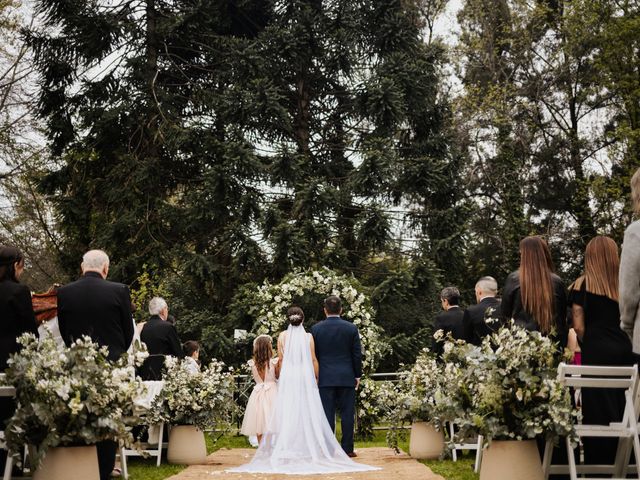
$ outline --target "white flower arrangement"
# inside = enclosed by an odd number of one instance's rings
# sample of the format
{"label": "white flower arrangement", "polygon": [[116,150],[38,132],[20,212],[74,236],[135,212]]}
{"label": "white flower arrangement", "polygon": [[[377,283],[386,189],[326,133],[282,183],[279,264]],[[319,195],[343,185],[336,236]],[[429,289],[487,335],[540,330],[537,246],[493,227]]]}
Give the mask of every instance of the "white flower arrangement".
{"label": "white flower arrangement", "polygon": [[446,422],[453,422],[460,416],[464,415],[463,393],[464,383],[464,373],[458,364],[451,362],[442,362],[437,360],[430,350],[425,348],[420,353],[411,369],[402,373],[396,389],[397,393],[395,401],[388,410],[386,417],[390,425],[387,436],[387,441],[390,447],[397,450],[399,437],[404,433],[403,427],[406,422],[415,422],[420,421],[432,423],[437,429],[444,430]]}
{"label": "white flower arrangement", "polygon": [[39,343],[34,334],[24,334],[17,340],[23,347],[21,351],[11,356],[8,362],[7,381],[16,388],[17,408],[5,431],[6,440],[10,451],[20,453],[26,444],[35,446],[35,464],[42,460],[50,447],[90,445],[103,440],[114,440],[128,446],[134,444],[130,428],[138,422],[133,411],[133,401],[141,387],[141,383],[135,376],[134,368],[125,355],[115,364],[107,360],[108,351],[105,347],[101,348],[87,337],[78,340],[69,347],[61,349],[52,338],[44,339]]}
{"label": "white flower arrangement", "polygon": [[528,331],[512,324],[502,328],[496,333],[485,337],[480,347],[455,343],[443,357],[447,362],[457,365],[461,372],[463,412],[457,416],[456,423],[460,428],[460,436],[476,433],[483,435],[488,440],[515,440],[532,439],[539,435],[555,437],[566,436],[575,439],[574,420],[580,414],[572,407],[569,390],[560,385],[557,379],[558,348],[551,339],[536,332]]}
{"label": "white flower arrangement", "polygon": [[229,424],[231,416],[235,409],[233,398],[235,384],[231,371],[225,371],[224,363],[214,360],[204,369],[200,372],[190,373],[187,368],[186,360],[179,360],[173,357],[167,357],[165,361],[166,372],[163,378],[165,383],[161,392],[154,400],[151,407],[150,416],[151,422],[164,422],[174,425],[194,425],[203,431],[212,429],[218,426]]}
{"label": "white flower arrangement", "polygon": [[294,297],[303,295],[308,292],[313,292],[323,295],[336,295],[345,301],[343,317],[352,321],[359,329],[361,337],[363,356],[363,366],[366,371],[372,371],[389,348],[380,339],[381,330],[374,322],[375,312],[368,298],[360,291],[361,287],[353,277],[338,274],[327,268],[319,270],[309,270],[297,272],[288,275],[278,284],[272,285],[267,281],[257,289],[255,302],[257,306],[252,313],[257,320],[253,330],[257,334],[275,335],[286,327],[286,309],[294,302]]}

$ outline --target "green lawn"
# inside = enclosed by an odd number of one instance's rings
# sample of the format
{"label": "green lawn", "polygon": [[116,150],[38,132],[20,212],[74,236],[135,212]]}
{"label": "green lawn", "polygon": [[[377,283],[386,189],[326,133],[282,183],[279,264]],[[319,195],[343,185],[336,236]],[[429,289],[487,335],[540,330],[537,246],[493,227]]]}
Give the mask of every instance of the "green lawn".
{"label": "green lawn", "polygon": [[[187,467],[174,465],[167,465],[165,459],[160,467],[155,467],[155,459],[139,459],[135,458],[129,460],[129,480],[163,480]],[[464,455],[457,463],[450,460],[423,461],[435,473],[442,475],[447,480],[478,480],[478,476],[473,471],[474,454]],[[211,436],[207,435],[207,449],[209,453],[213,452],[221,448],[248,448],[249,444],[245,437],[232,435],[223,436],[216,441]],[[366,442],[356,442],[356,448],[377,447],[386,446],[385,431],[376,431],[374,439]],[[408,440],[404,440],[399,445],[402,450],[408,451]]]}

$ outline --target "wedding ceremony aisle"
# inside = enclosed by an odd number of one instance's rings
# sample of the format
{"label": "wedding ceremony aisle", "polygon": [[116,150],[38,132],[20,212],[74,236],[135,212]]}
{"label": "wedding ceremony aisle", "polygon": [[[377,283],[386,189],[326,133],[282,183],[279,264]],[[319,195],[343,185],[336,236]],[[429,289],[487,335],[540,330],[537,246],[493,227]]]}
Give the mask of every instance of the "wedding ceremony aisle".
{"label": "wedding ceremony aisle", "polygon": [[[442,476],[434,474],[428,467],[404,453],[396,455],[392,449],[380,447],[358,449],[358,461],[372,466],[381,467],[380,471],[357,473],[350,473],[330,475],[310,475],[300,476],[307,480],[343,480],[358,479],[385,480],[391,478],[395,480],[412,480],[418,478],[422,480],[445,480]],[[278,475],[226,473],[225,470],[248,462],[255,453],[255,449],[231,449],[225,448],[216,451],[207,457],[207,463],[203,465],[193,465],[166,480],[204,480],[208,479],[227,480],[240,480],[246,478],[265,480],[288,479],[297,478],[293,475]]]}

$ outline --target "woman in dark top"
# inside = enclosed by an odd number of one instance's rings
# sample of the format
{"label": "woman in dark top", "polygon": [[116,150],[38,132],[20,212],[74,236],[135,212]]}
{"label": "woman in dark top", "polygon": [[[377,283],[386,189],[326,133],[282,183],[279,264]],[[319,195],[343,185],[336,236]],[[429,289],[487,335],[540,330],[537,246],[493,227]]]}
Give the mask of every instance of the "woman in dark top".
{"label": "woman in dark top", "polygon": [[566,309],[567,305],[566,290],[562,280],[554,272],[554,268],[549,249],[545,240],[538,236],[531,236],[523,239],[520,243],[520,269],[508,276],[504,286],[501,307],[501,315],[507,321],[513,319],[515,324],[532,331],[539,331],[544,335],[554,335],[562,347],[567,345]]}
{"label": "woman in dark top", "polygon": [[[570,288],[569,300],[573,316],[573,326],[582,345],[582,364],[587,365],[633,365],[631,340],[620,327],[620,312],[618,302],[619,295],[618,280],[619,266],[618,247],[613,239],[603,236],[597,236],[588,243],[585,254],[585,274],[578,278]],[[582,404],[583,420],[585,424],[605,424],[621,421],[625,402],[624,392],[619,389],[582,389]],[[584,438],[585,463],[594,464],[612,464],[616,457],[617,439]]]}

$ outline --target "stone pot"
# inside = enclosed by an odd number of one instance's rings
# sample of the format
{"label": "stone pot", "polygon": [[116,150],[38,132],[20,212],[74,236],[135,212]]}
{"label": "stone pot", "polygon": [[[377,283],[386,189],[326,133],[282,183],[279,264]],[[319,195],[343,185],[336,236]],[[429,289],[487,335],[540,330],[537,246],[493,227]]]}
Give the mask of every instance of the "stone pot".
{"label": "stone pot", "polygon": [[480,480],[544,480],[542,465],[536,442],[535,440],[511,440],[503,441],[493,440],[483,453],[480,471]]}
{"label": "stone pot", "polygon": [[411,427],[409,452],[412,457],[418,459],[437,459],[442,455],[445,445],[443,432],[438,430],[431,424],[427,422],[414,422]]}
{"label": "stone pot", "polygon": [[205,437],[203,432],[191,425],[180,425],[178,426],[172,426],[170,430],[167,455],[168,462],[172,464],[183,464],[187,465],[204,464],[207,456]]}
{"label": "stone pot", "polygon": [[48,449],[44,458],[40,466],[36,468],[33,476],[33,480],[98,480],[100,479],[96,446],[56,447]]}

